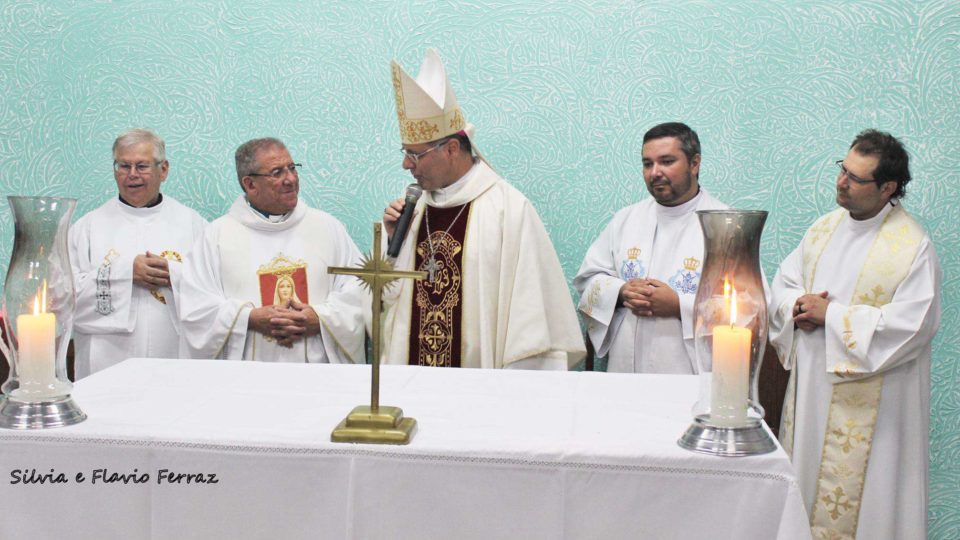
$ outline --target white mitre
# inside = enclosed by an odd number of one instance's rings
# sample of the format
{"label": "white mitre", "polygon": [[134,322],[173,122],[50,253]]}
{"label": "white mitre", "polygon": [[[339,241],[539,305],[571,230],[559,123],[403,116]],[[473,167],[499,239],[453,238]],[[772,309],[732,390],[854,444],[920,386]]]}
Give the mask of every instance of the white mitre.
{"label": "white mitre", "polygon": [[474,141],[475,127],[465,120],[439,55],[434,49],[428,49],[416,80],[409,76],[395,60],[391,62],[392,78],[395,94],[398,120],[402,144],[420,144],[438,140],[462,131],[470,140],[473,151],[481,160],[486,161],[480,153]]}

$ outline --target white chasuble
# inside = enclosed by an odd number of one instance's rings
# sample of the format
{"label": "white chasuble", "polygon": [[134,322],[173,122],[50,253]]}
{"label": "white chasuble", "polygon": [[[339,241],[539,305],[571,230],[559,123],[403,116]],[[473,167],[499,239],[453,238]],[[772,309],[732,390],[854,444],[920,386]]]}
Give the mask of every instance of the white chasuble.
{"label": "white chasuble", "polygon": [[[795,466],[815,538],[909,539],[926,537],[931,342],[939,326],[941,269],[930,239],[901,206],[887,205],[876,217],[860,221],[851,219],[847,210],[840,209],[819,219],[807,232],[801,245],[784,260],[772,285],[770,339],[786,369],[793,369],[780,436]],[[794,328],[793,305],[802,294],[829,292],[825,326],[809,332]]]}
{"label": "white chasuble", "polygon": [[[581,294],[579,310],[585,315],[590,338],[599,356],[608,356],[608,372],[664,373],[698,373],[694,351],[693,328],[693,308],[703,264],[704,240],[696,211],[729,208],[702,189],[691,201],[675,207],[665,207],[651,197],[620,210],[590,247],[574,281],[574,286]],[[659,317],[639,318],[617,301],[621,287],[630,279],[653,278],[668,284],[678,295],[680,307],[680,319]]]}
{"label": "white chasuble", "polygon": [[[351,267],[360,265],[360,254],[342,224],[327,213],[308,207],[301,199],[286,220],[274,223],[260,215],[240,195],[226,215],[213,222],[198,247],[194,261],[189,265],[184,282],[181,315],[192,357],[288,362],[364,363],[365,311],[369,311],[369,295],[356,277],[329,275],[326,268],[333,266]],[[292,347],[279,346],[275,339],[247,328],[250,312],[255,307],[280,304],[291,298],[310,305],[319,316],[321,327],[320,334],[296,341]]]}
{"label": "white chasuble", "polygon": [[[462,254],[462,272],[461,343],[452,345],[461,349],[461,367],[490,368],[569,369],[584,357],[585,349],[564,274],[549,237],[535,209],[523,195],[495,173],[485,162],[479,161],[458,183],[454,194],[449,189],[426,193],[419,202],[410,230],[395,264],[398,269],[413,270],[416,241],[426,205],[441,208],[450,208],[470,203]],[[403,279],[387,287],[384,293],[383,335],[383,363],[408,364],[410,351],[411,313],[414,287],[411,279]]]}
{"label": "white chasuble", "polygon": [[[70,255],[74,276],[77,309],[74,321],[75,373],[79,379],[131,357],[178,358],[183,352],[177,314],[178,292],[182,268],[194,243],[198,242],[207,222],[197,213],[165,194],[158,205],[148,208],[134,208],[115,198],[80,218],[71,228],[69,237]],[[133,260],[146,252],[167,258],[172,286],[149,289],[133,283]]]}

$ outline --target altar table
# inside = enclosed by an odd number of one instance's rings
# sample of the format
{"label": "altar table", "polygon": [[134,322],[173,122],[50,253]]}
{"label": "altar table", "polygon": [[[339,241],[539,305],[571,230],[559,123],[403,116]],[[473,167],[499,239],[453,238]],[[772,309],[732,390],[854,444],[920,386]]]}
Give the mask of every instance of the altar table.
{"label": "altar table", "polygon": [[683,451],[675,442],[690,422],[698,384],[695,376],[453,369],[383,366],[380,404],[398,406],[418,421],[418,432],[407,447],[330,443],[330,432],[356,405],[369,404],[370,366],[259,363],[225,361],[130,359],[76,383],[73,396],[90,418],[75,426],[41,431],[0,430],[0,539],[198,539],[641,539],[810,539],[810,532],[794,473],[783,451],[743,458],[722,458]]}

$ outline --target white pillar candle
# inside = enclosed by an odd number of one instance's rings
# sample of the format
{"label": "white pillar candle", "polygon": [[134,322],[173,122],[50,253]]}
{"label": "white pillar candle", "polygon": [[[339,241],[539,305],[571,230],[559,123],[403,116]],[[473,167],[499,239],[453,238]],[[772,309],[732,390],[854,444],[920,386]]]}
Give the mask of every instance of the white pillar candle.
{"label": "white pillar candle", "polygon": [[736,326],[736,289],[729,298],[730,325],[718,325],[713,328],[712,345],[711,420],[716,425],[731,427],[745,425],[747,418],[750,352],[752,335],[751,329]]}
{"label": "white pillar candle", "polygon": [[28,392],[44,390],[55,382],[55,350],[56,318],[55,314],[40,312],[39,299],[36,299],[34,313],[17,315],[18,364],[17,363],[20,388]]}

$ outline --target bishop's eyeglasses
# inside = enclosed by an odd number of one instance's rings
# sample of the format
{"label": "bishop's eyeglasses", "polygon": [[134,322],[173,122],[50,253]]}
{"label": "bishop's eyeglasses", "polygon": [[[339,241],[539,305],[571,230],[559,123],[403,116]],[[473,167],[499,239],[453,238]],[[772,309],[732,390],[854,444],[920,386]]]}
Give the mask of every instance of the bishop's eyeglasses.
{"label": "bishop's eyeglasses", "polygon": [[403,160],[410,159],[414,166],[418,165],[419,161],[422,157],[430,152],[442,147],[453,139],[447,139],[439,143],[438,143],[423,151],[418,153],[411,152],[405,149],[401,148],[400,151],[403,154]]}

